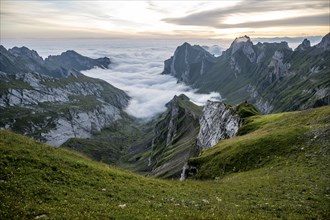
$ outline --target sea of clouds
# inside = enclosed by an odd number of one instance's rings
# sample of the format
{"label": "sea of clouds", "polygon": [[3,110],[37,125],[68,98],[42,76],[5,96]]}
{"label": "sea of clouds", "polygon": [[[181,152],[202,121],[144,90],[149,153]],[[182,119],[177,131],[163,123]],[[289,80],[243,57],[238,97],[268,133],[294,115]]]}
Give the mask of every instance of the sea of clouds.
{"label": "sea of clouds", "polygon": [[[15,40],[6,42],[7,49],[16,46],[26,46],[31,49],[35,50],[44,58],[50,55],[57,55],[67,50],[74,50],[82,55],[94,58],[105,57],[109,57],[112,63],[110,64],[109,69],[103,69],[97,68],[81,72],[84,74],[91,77],[102,79],[124,91],[132,98],[126,110],[127,113],[135,117],[143,119],[149,119],[155,117],[166,110],[165,104],[171,100],[176,95],[185,94],[195,103],[199,105],[204,105],[207,100],[217,100],[221,99],[220,93],[199,94],[190,87],[183,84],[177,83],[177,79],[169,75],[161,75],[164,65],[164,61],[172,56],[176,48],[185,42],[181,40],[146,40],[114,39],[69,39],[63,40],[53,39],[41,40],[28,39],[18,43]],[[204,45],[211,49],[218,56],[222,48],[214,46],[217,41],[211,40],[202,42],[195,41],[187,41],[190,43]]]}
{"label": "sea of clouds", "polygon": [[106,56],[110,58],[112,63],[107,70],[98,68],[86,71],[82,71],[85,75],[102,79],[123,90],[131,97],[130,103],[126,110],[127,113],[138,118],[149,119],[154,117],[166,110],[165,104],[171,100],[175,95],[186,94],[192,101],[198,105],[204,105],[207,100],[221,100],[220,94],[215,92],[208,94],[199,94],[194,90],[183,84],[177,83],[177,79],[169,75],[160,75],[164,67],[164,60],[168,59],[172,55],[179,44],[162,44],[159,41],[155,46],[153,41],[145,44],[141,44],[137,43],[124,46],[126,47],[113,47],[103,51],[96,51],[95,54],[102,56]]}

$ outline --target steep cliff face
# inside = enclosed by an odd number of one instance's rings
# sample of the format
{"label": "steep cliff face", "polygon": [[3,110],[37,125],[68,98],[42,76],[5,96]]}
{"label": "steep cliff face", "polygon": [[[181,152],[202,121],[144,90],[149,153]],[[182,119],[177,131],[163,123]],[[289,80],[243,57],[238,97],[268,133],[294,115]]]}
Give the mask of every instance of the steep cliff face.
{"label": "steep cliff face", "polygon": [[192,46],[188,43],[184,43],[184,44],[178,47],[172,57],[164,62],[164,70],[162,74],[168,74],[178,78],[178,81],[183,82],[189,84],[193,83],[196,77],[203,75],[207,70],[208,72],[209,67],[216,59],[214,56],[201,47],[197,45]]}
{"label": "steep cliff face", "polygon": [[[210,148],[221,143],[227,139],[235,137],[237,135],[241,135],[246,134],[250,130],[247,128],[241,129],[243,125],[247,127],[246,124],[246,118],[260,114],[254,105],[245,102],[233,107],[220,102],[208,101],[204,107],[201,115],[199,121],[200,127],[199,132],[197,138],[197,144],[201,150],[199,156],[209,148]],[[187,163],[184,164],[181,175],[180,180],[184,180],[190,176],[195,176],[198,172],[200,167],[190,161],[194,158],[190,158]]]}
{"label": "steep cliff face", "polygon": [[227,106],[223,103],[219,102],[208,101],[205,106],[202,114],[199,121],[200,125],[200,129],[197,138],[197,143],[199,147],[205,148],[209,148],[217,144],[221,140],[226,138],[230,138],[235,136],[241,124],[241,119],[238,114],[235,113],[233,108]]}
{"label": "steep cliff face", "polygon": [[[225,98],[227,103],[234,105],[242,102],[246,100],[256,105],[262,113],[289,111],[302,109],[329,104],[330,91],[330,56],[328,52],[330,49],[330,33],[323,37],[320,43],[312,47],[308,40],[304,40],[302,44],[294,51],[289,47],[287,42],[275,43],[258,43],[254,45],[248,36],[236,38],[228,49],[222,53],[222,55],[203,65],[203,74],[198,74],[201,66],[184,62],[183,58],[189,56],[185,54],[180,56],[179,52],[175,54],[176,65],[172,66],[173,71],[167,71],[165,66],[164,74],[171,74],[187,84],[199,90],[199,92],[208,92],[217,91]],[[184,69],[176,68],[181,65],[185,67]],[[181,74],[185,75],[184,79],[190,80],[182,80]],[[183,45],[177,48],[182,50]],[[190,70],[185,72],[186,68]]]}
{"label": "steep cliff face", "polygon": [[[0,110],[2,113],[0,117],[0,127],[10,128],[15,131],[29,136],[54,146],[59,146],[72,137],[88,138],[105,127],[110,125],[115,121],[122,118],[122,110],[128,105],[129,97],[122,91],[101,80],[90,78],[85,76],[76,70],[76,68],[93,67],[96,63],[90,58],[85,58],[74,52],[74,58],[70,59],[66,57],[66,62],[64,66],[60,66],[60,63],[52,64],[52,67],[60,68],[66,75],[54,77],[49,75],[51,71],[49,68],[50,64],[46,64],[37,53],[26,48],[14,48],[8,51],[4,47],[0,48],[3,52],[0,58],[1,63],[0,80]],[[74,66],[83,61],[85,66]],[[19,66],[19,70],[14,68],[15,66]],[[2,70],[10,70],[8,73]],[[74,63],[70,67],[70,62]],[[45,72],[36,72],[45,70]],[[20,59],[22,62],[17,63]]]}

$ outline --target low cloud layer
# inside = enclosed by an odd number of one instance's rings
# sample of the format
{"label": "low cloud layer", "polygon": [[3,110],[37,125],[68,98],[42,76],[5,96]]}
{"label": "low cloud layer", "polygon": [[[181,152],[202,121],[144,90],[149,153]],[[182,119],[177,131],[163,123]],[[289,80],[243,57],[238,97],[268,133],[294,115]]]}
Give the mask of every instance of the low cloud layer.
{"label": "low cloud layer", "polygon": [[88,76],[102,79],[123,90],[132,98],[130,104],[126,110],[128,114],[132,115],[138,118],[149,119],[158,115],[166,110],[165,104],[171,100],[175,95],[186,94],[195,104],[202,105],[208,100],[218,100],[221,98],[219,93],[203,94],[198,94],[192,89],[185,85],[177,83],[177,79],[168,75],[163,75],[159,74],[163,71],[163,64],[164,60],[170,57],[174,51],[176,46],[164,46],[154,47],[138,45],[135,45],[129,48],[118,48],[113,51],[110,49],[107,51],[96,51],[95,54],[100,55],[105,55],[109,56],[113,63],[110,65],[110,69],[94,69],[82,72]]}

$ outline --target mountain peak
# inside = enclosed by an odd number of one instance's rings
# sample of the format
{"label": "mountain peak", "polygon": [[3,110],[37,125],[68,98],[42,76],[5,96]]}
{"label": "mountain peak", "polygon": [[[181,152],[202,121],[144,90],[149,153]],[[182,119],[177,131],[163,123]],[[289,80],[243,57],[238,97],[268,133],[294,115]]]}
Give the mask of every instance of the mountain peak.
{"label": "mountain peak", "polygon": [[75,56],[80,56],[78,55],[82,56],[75,51],[73,50],[68,50],[64,52],[60,55],[64,56],[62,55]]}
{"label": "mountain peak", "polygon": [[242,48],[245,48],[248,53],[249,54],[253,53],[253,49],[252,48],[253,44],[250,38],[246,35],[239,37],[235,39],[232,43],[230,47],[231,51],[231,55],[232,55],[237,51]]}
{"label": "mountain peak", "polygon": [[32,59],[38,62],[38,63],[42,63],[43,62],[43,58],[39,56],[39,55],[35,50],[31,50],[28,48],[24,46],[22,47],[13,47],[13,48],[8,50],[13,56],[18,57],[27,57]]}
{"label": "mountain peak", "polygon": [[7,49],[2,45],[0,45],[0,52],[2,50],[6,50],[7,52]]}
{"label": "mountain peak", "polygon": [[179,100],[180,101],[184,101],[184,100],[188,101],[190,100],[189,97],[188,97],[184,94],[180,94],[179,96],[175,95],[166,105],[166,107],[170,108],[170,107],[174,105],[172,104],[177,104]]}
{"label": "mountain peak", "polygon": [[303,51],[311,47],[310,42],[308,39],[304,39],[302,43],[294,50],[297,51]]}
{"label": "mountain peak", "polygon": [[185,100],[189,101],[190,100],[189,97],[188,97],[184,94],[180,94],[179,96],[175,95],[174,98],[174,99],[181,100]]}
{"label": "mountain peak", "polygon": [[232,44],[234,43],[238,43],[251,41],[250,37],[246,35],[239,37],[235,38],[235,39]]}
{"label": "mountain peak", "polygon": [[192,45],[187,42],[185,42],[181,45],[184,46],[190,46]]}
{"label": "mountain peak", "polygon": [[328,34],[323,37],[320,43],[315,46],[318,48],[320,48],[326,50],[330,50],[330,31]]}

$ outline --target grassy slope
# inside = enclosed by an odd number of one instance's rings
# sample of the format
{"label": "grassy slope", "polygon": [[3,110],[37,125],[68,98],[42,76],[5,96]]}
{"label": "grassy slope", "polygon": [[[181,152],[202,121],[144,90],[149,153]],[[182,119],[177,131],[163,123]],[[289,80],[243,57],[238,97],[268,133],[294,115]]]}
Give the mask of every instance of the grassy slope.
{"label": "grassy slope", "polygon": [[[200,177],[206,178],[221,177],[216,180],[197,181],[193,180],[182,182],[147,178],[120,170],[110,166],[92,161],[76,153],[63,149],[50,147],[35,142],[25,137],[6,131],[0,131],[0,219],[30,219],[40,216],[63,219],[68,218],[131,219],[272,219],[280,218],[291,219],[328,219],[330,211],[329,190],[329,136],[330,108],[326,107],[308,111],[265,116],[257,116],[246,119],[246,125],[240,133],[251,132],[233,139],[224,141],[217,146],[207,151],[196,161],[205,161],[204,165],[212,162],[211,157],[220,159],[227,152],[227,158],[231,157],[237,167],[234,171],[226,172],[224,176],[216,165],[208,167],[214,171],[210,174],[201,168]],[[119,204],[126,204],[126,208],[120,208]],[[256,163],[255,158],[262,159]],[[267,142],[261,146],[262,141]]]}
{"label": "grassy slope", "polygon": [[[223,177],[237,179],[243,178],[245,182],[255,185],[256,188],[265,188],[265,193],[269,195],[268,203],[273,204],[285,199],[292,200],[292,202],[311,210],[316,207],[328,214],[330,210],[330,190],[329,186],[330,180],[330,106],[326,107],[298,112],[294,112],[252,117],[246,119],[245,124],[238,132],[242,135],[235,138],[222,141],[212,148],[204,151],[201,156],[190,160],[190,165],[198,167],[199,171],[195,177],[198,179],[222,179]],[[250,195],[254,195],[253,190]],[[310,204],[312,200],[314,204]]]}

